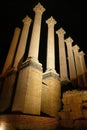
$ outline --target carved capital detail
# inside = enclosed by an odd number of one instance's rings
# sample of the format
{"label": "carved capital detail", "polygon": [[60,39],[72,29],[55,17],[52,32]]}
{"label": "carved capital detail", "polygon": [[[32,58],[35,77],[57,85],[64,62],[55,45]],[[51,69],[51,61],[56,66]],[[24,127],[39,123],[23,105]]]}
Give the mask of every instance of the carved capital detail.
{"label": "carved capital detail", "polygon": [[74,40],[70,37],[69,36],[66,40],[65,38],[65,41],[68,45],[68,43],[72,43],[73,41]]}
{"label": "carved capital detail", "polygon": [[41,14],[45,11],[45,9],[39,2],[33,9],[33,11],[38,12]]}
{"label": "carved capital detail", "polygon": [[48,26],[54,25],[53,26],[57,23],[55,19],[51,16],[47,21],[46,19],[46,23],[48,24]]}
{"label": "carved capital detail", "polygon": [[56,33],[56,34],[61,35],[67,34],[66,33],[63,28],[61,28],[57,30]]}
{"label": "carved capital detail", "polygon": [[31,24],[32,20],[28,15],[21,21],[25,24]]}
{"label": "carved capital detail", "polygon": [[84,56],[86,54],[82,51],[80,51],[79,54],[80,56]]}
{"label": "carved capital detail", "polygon": [[78,45],[77,44],[72,47],[73,51],[78,51],[80,49]]}

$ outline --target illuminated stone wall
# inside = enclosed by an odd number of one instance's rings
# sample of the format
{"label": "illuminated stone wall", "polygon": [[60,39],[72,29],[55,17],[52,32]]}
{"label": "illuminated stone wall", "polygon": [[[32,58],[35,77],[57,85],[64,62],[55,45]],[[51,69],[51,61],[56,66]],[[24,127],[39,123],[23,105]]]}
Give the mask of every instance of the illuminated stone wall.
{"label": "illuminated stone wall", "polygon": [[77,90],[72,90],[74,91],[68,91],[64,93],[63,94],[62,101],[63,105],[61,110],[62,111],[58,112],[58,117],[60,120],[60,127],[63,127],[69,129],[67,128],[76,129],[82,129],[80,130],[85,129],[87,129],[87,124],[86,126],[87,122],[87,91],[85,90],[81,91]]}

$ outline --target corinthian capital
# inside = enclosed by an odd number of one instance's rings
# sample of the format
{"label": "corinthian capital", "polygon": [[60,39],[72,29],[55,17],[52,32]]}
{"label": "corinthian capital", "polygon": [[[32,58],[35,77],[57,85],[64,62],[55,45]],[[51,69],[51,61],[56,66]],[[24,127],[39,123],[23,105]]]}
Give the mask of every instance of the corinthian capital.
{"label": "corinthian capital", "polygon": [[28,15],[21,21],[25,24],[30,24],[32,20]]}
{"label": "corinthian capital", "polygon": [[61,28],[57,30],[56,33],[56,34],[61,35],[67,34],[66,33],[63,28]]}
{"label": "corinthian capital", "polygon": [[46,19],[46,23],[48,24],[48,26],[54,25],[53,26],[57,23],[53,17],[52,16],[47,20]]}
{"label": "corinthian capital", "polygon": [[41,14],[45,11],[45,8],[39,3],[33,8],[33,12],[34,10],[37,14],[37,12]]}
{"label": "corinthian capital", "polygon": [[72,43],[73,41],[74,40],[70,37],[69,36],[66,40],[65,38],[65,41],[68,45],[68,43]]}

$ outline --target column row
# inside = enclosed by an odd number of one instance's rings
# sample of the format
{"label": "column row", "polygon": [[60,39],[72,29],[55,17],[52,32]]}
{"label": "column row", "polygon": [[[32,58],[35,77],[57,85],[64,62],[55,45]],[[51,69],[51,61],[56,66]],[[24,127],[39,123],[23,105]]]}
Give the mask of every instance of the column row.
{"label": "column row", "polygon": [[[78,61],[77,55],[78,51],[77,49],[76,51],[76,47],[73,47],[73,52],[72,49],[72,44],[73,40],[70,37],[65,40],[64,37],[64,35],[67,33],[62,29],[64,28],[60,28],[56,33],[58,36],[59,55],[59,72],[61,80],[68,80],[69,78],[68,79],[67,61],[66,51],[65,46],[65,41],[66,43],[68,56],[69,72],[70,80],[76,84],[76,77],[80,77],[78,76],[81,75],[79,69],[80,71],[80,65],[76,64],[82,60]],[[23,27],[21,35],[15,58],[14,63],[13,63],[13,61],[15,53],[16,47],[17,45],[20,32],[20,29],[16,28],[15,30],[13,39],[10,47],[6,61],[2,72],[2,75],[8,71],[11,67],[15,68],[15,70],[17,70],[19,69],[21,64],[23,60],[23,58],[25,51],[27,41],[29,30],[30,25],[32,20],[27,15],[23,20]],[[38,61],[39,46],[40,40],[40,39],[41,21],[43,12],[45,11],[45,8],[42,7],[40,3],[39,4],[34,7],[36,8],[33,8],[33,11],[35,11],[35,16],[32,33],[31,37],[30,46],[28,54],[28,58],[32,58],[37,61]],[[54,25],[57,23],[53,17],[50,17],[46,22],[48,26],[48,32],[47,49],[47,61],[46,70],[54,70],[55,72],[55,47],[54,30]],[[84,66],[86,72],[86,66],[84,62],[84,61],[80,63],[82,64],[81,66]],[[79,59],[82,59],[82,57],[80,56],[81,58]],[[13,66],[12,66],[12,62],[13,64]],[[73,54],[74,52],[74,56]]]}

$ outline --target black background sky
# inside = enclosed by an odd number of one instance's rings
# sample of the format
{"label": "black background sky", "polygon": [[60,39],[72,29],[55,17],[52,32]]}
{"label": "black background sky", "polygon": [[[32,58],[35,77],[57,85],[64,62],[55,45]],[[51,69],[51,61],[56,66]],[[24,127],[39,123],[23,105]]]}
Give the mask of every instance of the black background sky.
{"label": "black background sky", "polygon": [[[81,1],[77,0],[16,0],[10,0],[12,1],[6,0],[8,1],[4,1],[0,2],[0,69],[2,69],[2,67],[5,61],[6,56],[8,52],[13,34],[15,27],[21,27],[22,23],[22,20],[27,14],[33,21],[34,17],[33,7],[39,2],[46,8],[46,10],[43,15],[42,22],[42,30],[41,36],[43,37],[41,40],[41,45],[40,45],[42,49],[40,49],[40,54],[42,55],[40,58],[41,62],[45,62],[45,58],[44,54],[43,54],[46,48],[47,32],[47,26],[45,22],[50,16],[53,16],[57,23],[55,26],[55,31],[59,29],[60,27],[64,27],[63,28],[66,32],[65,38],[69,37],[70,35],[73,39],[74,40],[73,45],[75,44],[79,44],[78,45],[86,54],[87,55],[87,33],[87,7],[86,0]],[[87,59],[87,56],[84,57]],[[58,54],[59,53],[55,54],[58,55]],[[55,34],[56,36],[56,33]],[[57,44],[57,41],[56,42]]]}

